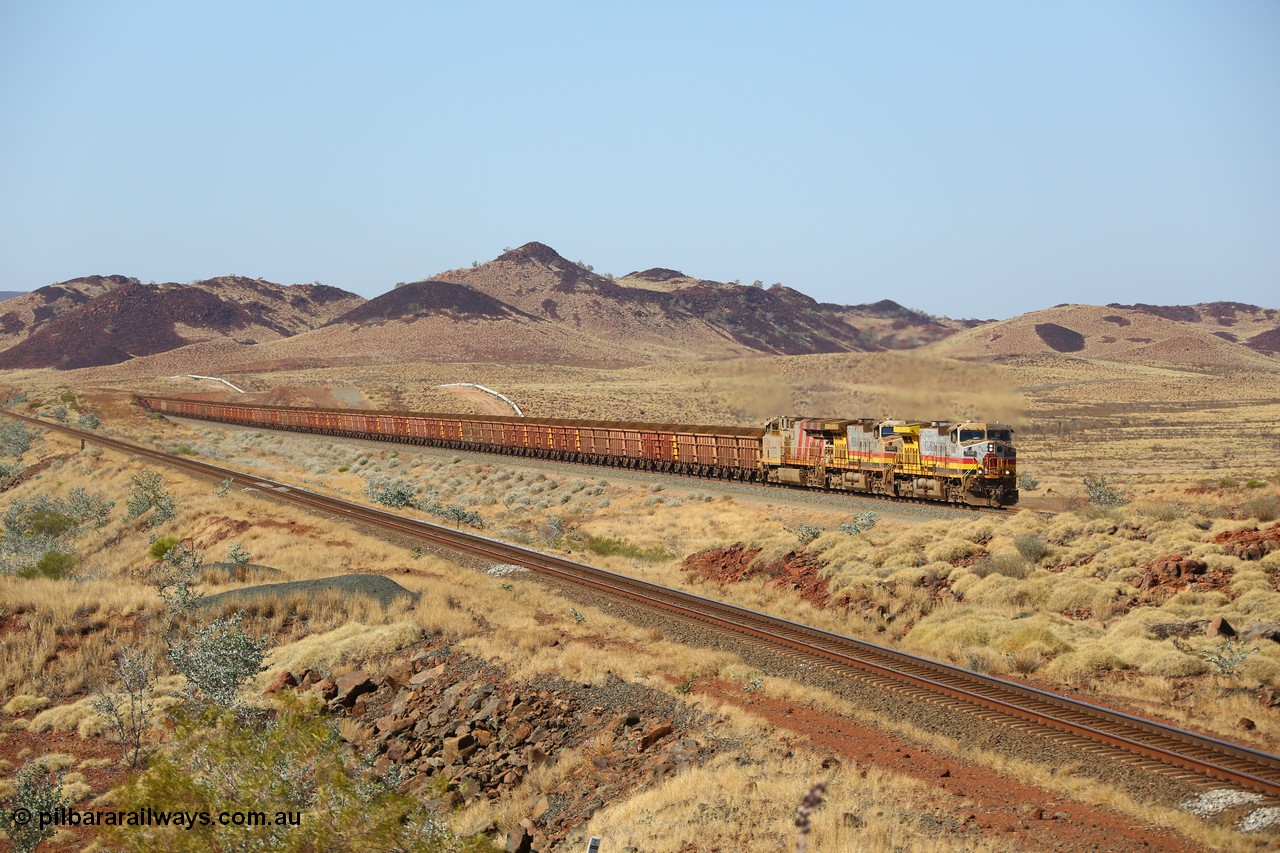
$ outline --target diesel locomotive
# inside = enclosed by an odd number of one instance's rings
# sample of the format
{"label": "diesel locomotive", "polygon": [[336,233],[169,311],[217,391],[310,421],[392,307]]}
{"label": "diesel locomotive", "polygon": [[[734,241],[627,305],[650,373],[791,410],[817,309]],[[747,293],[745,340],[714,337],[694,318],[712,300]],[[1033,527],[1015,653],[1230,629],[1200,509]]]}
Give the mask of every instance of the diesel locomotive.
{"label": "diesel locomotive", "polygon": [[998,423],[776,417],[760,427],[733,427],[273,406],[140,396],[134,399],[151,412],[265,428],[418,444],[690,475],[981,506],[1008,506],[1017,503],[1016,455],[1011,426]]}

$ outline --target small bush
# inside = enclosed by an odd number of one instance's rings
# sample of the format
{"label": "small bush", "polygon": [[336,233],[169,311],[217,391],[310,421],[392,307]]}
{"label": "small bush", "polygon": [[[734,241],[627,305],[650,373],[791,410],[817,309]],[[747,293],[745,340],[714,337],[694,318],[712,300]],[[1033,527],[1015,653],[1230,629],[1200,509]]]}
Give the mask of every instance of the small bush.
{"label": "small bush", "polygon": [[51,579],[62,579],[77,562],[76,554],[60,551],[48,551],[32,567],[18,573],[22,577],[29,578],[41,576]]}
{"label": "small bush", "polygon": [[163,560],[172,549],[179,544],[179,538],[175,536],[161,536],[152,542],[148,550],[148,556],[156,560]]}
{"label": "small bush", "polygon": [[[57,809],[71,805],[61,792],[65,773],[51,769],[45,762],[39,760],[25,764],[16,776],[12,793],[0,806],[0,827],[13,843],[13,850],[19,853],[29,853],[37,848],[42,841],[54,834],[56,827],[42,824],[38,817],[41,813],[53,814]],[[37,817],[22,824],[17,817],[24,811],[26,815]]]}
{"label": "small bush", "polygon": [[77,420],[77,425],[84,428],[91,429],[95,429],[99,427],[101,423],[100,419],[95,415],[91,413],[83,413]]}
{"label": "small bush", "polygon": [[184,544],[176,544],[165,551],[160,568],[154,578],[154,582],[165,608],[169,623],[167,631],[172,631],[176,622],[192,613],[198,605],[203,594],[193,586],[203,567],[203,556],[192,547]]}
{"label": "small bush", "polygon": [[417,486],[409,481],[401,480],[393,480],[385,477],[375,476],[367,479],[366,483],[365,495],[376,503],[395,508],[416,507]]}
{"label": "small bush", "polygon": [[35,696],[28,694],[22,694],[13,697],[3,708],[3,713],[14,715],[43,710],[51,704],[48,698]]}
{"label": "small bush", "polygon": [[1009,666],[1012,671],[1025,676],[1032,674],[1044,664],[1045,658],[1043,654],[1034,648],[1025,648],[1011,654],[1009,658]]}
{"label": "small bush", "polygon": [[972,570],[980,577],[984,578],[994,573],[1015,579],[1024,579],[1031,573],[1032,567],[1022,555],[1006,552],[991,555],[987,560],[973,564]]}
{"label": "small bush", "polygon": [[1025,491],[1032,491],[1038,488],[1040,481],[1035,477],[1028,473],[1024,473],[1019,476],[1018,481],[1019,489]]}
{"label": "small bush", "polygon": [[21,456],[30,448],[32,441],[32,434],[25,424],[13,420],[0,424],[0,454],[11,456]]}
{"label": "small bush", "polygon": [[1160,521],[1175,521],[1185,516],[1187,510],[1178,504],[1170,503],[1159,503],[1142,507],[1139,511],[1144,516]]}
{"label": "small bush", "polygon": [[115,502],[88,492],[85,488],[77,486],[71,489],[63,504],[65,511],[82,525],[87,525],[96,529],[105,525],[108,521]]}
{"label": "small bush", "polygon": [[1274,495],[1260,495],[1244,502],[1242,509],[1247,516],[1262,522],[1272,521],[1280,517],[1280,498]]}
{"label": "small bush", "polygon": [[1246,643],[1242,641],[1226,639],[1216,648],[1197,649],[1196,652],[1220,674],[1229,676],[1237,674],[1247,659],[1253,654],[1259,651],[1259,647],[1246,648]]}
{"label": "small bush", "polygon": [[1108,507],[1114,507],[1126,505],[1130,502],[1130,497],[1108,483],[1105,475],[1087,475],[1083,481],[1089,503],[1097,506]]}
{"label": "small bush", "polygon": [[228,561],[236,568],[240,568],[249,564],[251,560],[251,555],[244,546],[243,542],[238,542],[228,548]]}
{"label": "small bush", "polygon": [[46,504],[31,511],[25,518],[25,528],[22,535],[56,538],[69,533],[74,534],[78,525],[76,520],[51,504]]}
{"label": "small bush", "polygon": [[800,543],[805,544],[812,542],[821,536],[822,532],[820,528],[807,524],[801,524],[794,531]]}
{"label": "small bush", "polygon": [[661,546],[642,547],[621,538],[592,536],[585,543],[587,548],[594,553],[604,556],[621,556],[649,562],[659,562],[673,559],[673,555]]}
{"label": "small bush", "polygon": [[1235,478],[1228,476],[1218,479],[1217,484],[1218,488],[1224,489],[1235,488],[1239,486],[1239,482]]}
{"label": "small bush", "polygon": [[268,642],[266,638],[252,639],[240,626],[245,614],[241,610],[230,618],[216,620],[198,630],[192,639],[178,643],[170,652],[169,658],[174,670],[187,678],[186,695],[197,702],[211,703],[225,709],[234,709],[240,707],[238,692],[247,681],[266,669],[263,663]]}
{"label": "small bush", "polygon": [[1251,489],[1256,489],[1265,487],[1268,484],[1264,481],[1256,479],[1251,479],[1245,483],[1245,487]]}
{"label": "small bush", "polygon": [[1037,563],[1047,554],[1048,548],[1046,544],[1037,534],[1026,533],[1015,536],[1014,543],[1015,547],[1021,556],[1032,563]]}
{"label": "small bush", "polygon": [[847,535],[855,535],[871,530],[878,522],[879,518],[878,514],[873,511],[864,511],[854,515],[850,522],[840,525],[839,530]]}
{"label": "small bush", "polygon": [[[222,826],[153,825],[104,828],[102,841],[107,849],[140,853],[158,850],[318,850],[497,851],[482,838],[461,839],[448,832],[447,817],[418,799],[395,790],[403,780],[395,768],[384,776],[372,772],[372,755],[363,755],[342,739],[333,720],[315,715],[293,703],[273,719],[248,721],[224,712],[178,717],[173,746],[149,761],[147,770],[118,790],[113,808],[130,811],[162,803],[166,809],[192,812],[267,809],[268,825],[235,827],[233,836]],[[300,822],[287,826],[274,825],[280,814],[299,816]],[[442,784],[442,797],[451,792]]]}
{"label": "small bush", "polygon": [[146,526],[154,527],[173,519],[176,513],[176,506],[172,498],[165,489],[162,477],[154,471],[144,471],[131,477],[131,493],[126,505],[127,512],[125,518],[126,522],[138,519],[150,512],[150,516],[146,522]]}
{"label": "small bush", "polygon": [[117,658],[116,667],[118,693],[112,694],[100,690],[93,704],[94,709],[108,719],[110,729],[119,743],[124,746],[126,755],[132,767],[137,767],[144,742],[151,727],[152,716],[156,707],[154,691],[156,683],[155,660],[146,650],[122,651]]}

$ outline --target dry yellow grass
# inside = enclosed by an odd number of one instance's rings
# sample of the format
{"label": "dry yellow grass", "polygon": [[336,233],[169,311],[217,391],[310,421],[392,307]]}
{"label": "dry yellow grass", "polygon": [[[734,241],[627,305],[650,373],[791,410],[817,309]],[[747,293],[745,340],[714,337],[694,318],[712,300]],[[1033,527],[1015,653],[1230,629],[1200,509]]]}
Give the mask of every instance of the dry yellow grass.
{"label": "dry yellow grass", "polygon": [[8,714],[21,714],[33,711],[39,711],[49,707],[50,701],[47,697],[39,697],[23,694],[15,697],[5,704],[3,711]]}
{"label": "dry yellow grass", "polygon": [[[271,435],[244,441],[216,428],[144,422],[134,438],[154,434],[162,444],[189,443],[259,467],[263,473],[354,496],[364,485],[362,473],[410,476],[484,515],[491,531],[624,572],[708,592],[682,575],[679,562],[595,555],[584,545],[591,536],[623,538],[640,550],[662,548],[675,555],[742,540],[779,557],[799,544],[786,529],[804,521],[829,528],[811,547],[828,560],[833,589],[884,606],[893,620],[799,603],[756,581],[712,594],[847,633],[896,642],[966,665],[1082,681],[1141,706],[1212,730],[1250,715],[1263,745],[1280,743],[1280,731],[1238,687],[1276,682],[1280,659],[1270,645],[1251,658],[1236,678],[1198,676],[1203,660],[1151,635],[1154,622],[1225,616],[1238,626],[1280,618],[1280,599],[1271,582],[1280,554],[1252,563],[1223,555],[1210,539],[1244,522],[1223,517],[1259,491],[1238,484],[1191,495],[1170,488],[1221,474],[1278,481],[1255,450],[1265,421],[1278,413],[1254,378],[1192,377],[1189,372],[1090,364],[1080,369],[1052,358],[1044,364],[958,365],[949,377],[961,383],[955,397],[1013,420],[1027,406],[1031,428],[1020,432],[1022,463],[1064,498],[1078,493],[1081,470],[1126,470],[1121,486],[1142,493],[1133,507],[1108,512],[1086,509],[1049,518],[1028,514],[921,525],[885,520],[868,534],[850,538],[834,531],[841,514],[815,516],[747,501],[703,501],[692,482],[675,480],[661,491],[608,480],[608,472],[566,469],[566,474],[517,476],[515,463],[461,464],[411,450]],[[180,517],[163,531],[191,535],[212,559],[242,540],[256,560],[281,567],[286,579],[321,576],[346,567],[388,568],[406,564],[442,575],[439,579],[397,575],[395,580],[426,595],[417,607],[380,615],[364,604],[327,600],[251,609],[253,623],[304,649],[347,624],[363,625],[325,666],[348,666],[370,651],[394,648],[419,631],[438,632],[523,674],[558,673],[575,680],[596,681],[627,658],[625,677],[657,685],[698,673],[744,681],[752,671],[728,656],[709,662],[701,652],[668,645],[588,607],[577,622],[570,603],[522,579],[476,575],[301,514],[247,492],[214,499],[212,484],[165,475],[179,501]],[[822,388],[827,368],[916,368],[904,362],[815,357],[809,361],[779,359],[760,375],[757,363],[727,362],[705,369],[611,372],[480,366],[463,377],[527,395],[546,412],[611,417],[620,398],[630,418],[750,422],[758,416],[739,402],[764,377],[778,386],[756,398],[772,413],[802,404],[805,410],[900,404],[890,373],[878,398],[842,380]],[[103,585],[55,613],[49,594],[66,588],[0,578],[4,600],[29,600],[33,636],[47,642],[94,593],[104,600],[92,615],[127,614],[143,622],[155,616],[153,591],[120,583],[142,563],[146,535],[105,545],[119,531],[106,528],[92,566]],[[1125,610],[1136,566],[1179,551],[1233,570],[1231,594],[1179,593],[1161,606]],[[344,374],[377,403],[424,409],[441,393],[403,377],[456,379],[459,366],[416,366],[395,376],[363,369]],[[1244,426],[1230,436],[1215,469],[1171,439],[1222,413],[1233,396],[1247,403],[1229,410]],[[137,464],[109,454],[68,464],[68,470],[123,493]],[[1097,802],[1115,797],[1085,781],[1011,763],[1010,771]],[[222,518],[295,520],[314,529],[301,534],[277,526],[227,534]],[[1012,377],[1028,391],[985,400],[971,392],[983,381]],[[943,580],[964,599],[940,603],[916,585],[921,575]],[[1013,577],[964,563],[993,554],[1010,567],[1024,560],[1027,577]],[[840,705],[786,681],[766,678],[766,691]],[[1018,537],[1037,536],[1045,550],[1033,559],[1023,557]],[[286,378],[297,383],[331,380],[334,372],[306,372]],[[926,384],[912,406],[945,404]],[[717,816],[709,837],[729,839],[729,822]],[[1130,423],[1112,399],[1137,400]],[[566,535],[548,536],[548,515],[559,516]],[[307,624],[285,623],[289,608],[306,613]],[[672,786],[669,817],[683,821]],[[791,783],[801,792],[810,781],[799,770]],[[50,475],[41,485],[64,489],[70,484]],[[726,792],[749,781],[724,775]],[[1061,613],[1089,609],[1089,619],[1067,619]],[[1174,388],[1164,399],[1151,392],[1164,383]],[[1124,523],[1138,524],[1143,535],[1125,533]],[[60,698],[31,684],[28,693]],[[537,612],[557,617],[539,625]],[[207,585],[211,593],[238,585]]]}

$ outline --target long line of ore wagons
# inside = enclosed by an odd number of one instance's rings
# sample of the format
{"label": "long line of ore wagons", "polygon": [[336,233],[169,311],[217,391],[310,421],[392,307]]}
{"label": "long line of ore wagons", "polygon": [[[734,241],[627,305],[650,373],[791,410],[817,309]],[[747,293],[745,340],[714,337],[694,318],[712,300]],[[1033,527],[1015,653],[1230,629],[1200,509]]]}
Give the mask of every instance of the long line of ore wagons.
{"label": "long line of ore wagons", "polygon": [[999,505],[1017,502],[1016,471],[1011,428],[1000,424],[964,424],[776,418],[761,427],[664,424],[273,406],[140,396],[137,402],[158,413],[260,427],[419,444],[748,481],[782,482],[812,488],[829,488],[948,501]]}
{"label": "long line of ore wagons", "polygon": [[747,480],[759,479],[762,428],[755,428],[604,422],[580,420],[349,410],[219,403],[140,396],[140,400],[148,409],[167,414],[271,428],[431,445],[460,449],[483,449],[559,460],[647,468],[668,472],[730,477]]}

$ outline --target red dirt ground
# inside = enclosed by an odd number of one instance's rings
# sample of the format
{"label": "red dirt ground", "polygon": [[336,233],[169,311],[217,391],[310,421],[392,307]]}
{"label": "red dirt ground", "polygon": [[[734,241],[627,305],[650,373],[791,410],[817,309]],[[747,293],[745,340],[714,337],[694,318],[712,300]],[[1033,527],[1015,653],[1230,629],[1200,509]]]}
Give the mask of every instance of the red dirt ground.
{"label": "red dirt ground", "polygon": [[825,565],[804,551],[793,551],[780,560],[764,566],[751,567],[751,563],[761,550],[749,548],[741,542],[724,548],[708,550],[685,558],[684,569],[698,579],[715,582],[720,585],[745,581],[754,576],[767,576],[766,585],[780,589],[791,590],[799,597],[817,607],[826,607],[830,600],[829,580],[818,575]]}
{"label": "red dirt ground", "polygon": [[[847,719],[786,701],[744,694],[739,686],[718,680],[701,679],[693,687],[693,691],[739,707],[765,719],[779,729],[798,734],[797,744],[807,740],[839,761],[856,767],[875,766],[911,776],[934,787],[936,805],[951,810],[961,828],[947,831],[956,836],[1007,838],[1012,848],[1024,850],[1130,850],[1148,848],[1175,851],[1190,851],[1202,849],[1166,828],[1135,823],[1133,817],[1112,810],[1070,800],[1058,794],[1002,776],[986,768],[949,757],[931,754],[917,745]],[[818,814],[813,820],[840,818]]]}

